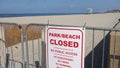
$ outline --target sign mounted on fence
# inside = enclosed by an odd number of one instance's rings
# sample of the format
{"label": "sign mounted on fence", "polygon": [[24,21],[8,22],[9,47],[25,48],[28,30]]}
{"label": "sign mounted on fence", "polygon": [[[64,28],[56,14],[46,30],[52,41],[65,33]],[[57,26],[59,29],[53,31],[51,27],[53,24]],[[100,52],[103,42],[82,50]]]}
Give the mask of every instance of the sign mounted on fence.
{"label": "sign mounted on fence", "polygon": [[63,27],[51,26],[47,26],[46,29],[46,64],[47,68],[84,68],[84,46],[85,34],[85,30],[82,26],[81,28],[79,27]]}

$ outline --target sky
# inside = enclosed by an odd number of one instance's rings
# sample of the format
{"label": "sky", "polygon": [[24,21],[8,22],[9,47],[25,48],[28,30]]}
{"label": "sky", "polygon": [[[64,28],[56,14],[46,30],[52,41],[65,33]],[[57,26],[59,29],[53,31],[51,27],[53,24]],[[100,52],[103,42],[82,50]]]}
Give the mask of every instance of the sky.
{"label": "sky", "polygon": [[88,8],[92,8],[93,10],[93,12],[103,12],[108,10],[119,9],[120,9],[120,0],[0,0],[0,14],[7,13],[5,14],[10,13],[86,13],[88,12]]}

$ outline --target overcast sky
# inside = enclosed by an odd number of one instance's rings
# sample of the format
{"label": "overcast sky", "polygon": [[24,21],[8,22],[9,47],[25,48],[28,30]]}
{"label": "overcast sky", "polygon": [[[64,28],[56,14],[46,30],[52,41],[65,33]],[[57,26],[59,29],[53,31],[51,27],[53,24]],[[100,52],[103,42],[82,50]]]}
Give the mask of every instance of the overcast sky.
{"label": "overcast sky", "polygon": [[120,0],[0,0],[0,14],[5,13],[85,13],[87,12],[87,8],[91,8],[95,11],[93,12],[101,12],[114,9],[120,9]]}

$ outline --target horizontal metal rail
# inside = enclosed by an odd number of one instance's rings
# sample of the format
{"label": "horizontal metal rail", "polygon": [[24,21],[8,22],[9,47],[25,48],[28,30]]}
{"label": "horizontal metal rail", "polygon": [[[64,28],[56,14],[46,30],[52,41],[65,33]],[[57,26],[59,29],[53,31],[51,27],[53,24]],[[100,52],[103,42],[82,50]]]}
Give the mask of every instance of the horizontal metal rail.
{"label": "horizontal metal rail", "polygon": [[99,27],[95,27],[87,26],[80,26],[68,25],[61,25],[49,24],[38,24],[30,23],[32,24],[28,24],[26,28],[27,30],[30,25],[41,26],[49,26],[47,25],[51,26],[55,26],[68,27],[82,27],[88,29],[93,29],[91,30],[95,29],[93,30],[99,30],[112,31],[116,31],[120,32],[120,29],[112,28]]}
{"label": "horizontal metal rail", "polygon": [[11,59],[9,59],[9,61],[16,62],[22,65],[23,65],[23,63],[19,61]]}
{"label": "horizontal metal rail", "polygon": [[0,68],[5,68],[5,66],[0,66]]}
{"label": "horizontal metal rail", "polygon": [[0,22],[1,25],[15,25],[18,26],[21,30],[21,25],[16,23],[12,23],[4,22]]}

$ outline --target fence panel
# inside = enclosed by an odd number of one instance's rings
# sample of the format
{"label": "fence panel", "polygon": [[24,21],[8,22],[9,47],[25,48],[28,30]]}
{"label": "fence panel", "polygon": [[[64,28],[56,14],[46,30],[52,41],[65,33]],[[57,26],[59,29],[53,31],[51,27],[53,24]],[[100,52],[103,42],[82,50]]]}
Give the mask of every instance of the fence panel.
{"label": "fence panel", "polygon": [[[15,23],[0,23],[0,39],[3,40],[0,45],[2,46],[0,46],[1,50],[0,48],[0,53],[2,52],[4,53],[0,54],[1,57],[2,57],[1,60],[1,66],[5,66],[7,68],[25,68],[23,66],[25,65],[23,64],[25,60],[24,57],[24,52],[23,48],[24,50],[23,46],[22,42],[23,44],[22,37],[22,30],[21,26]],[[3,45],[5,45],[4,47],[3,49]],[[4,44],[3,42],[4,40]]]}
{"label": "fence panel", "polygon": [[[25,27],[23,27],[14,23],[8,24],[10,23],[0,23],[0,67],[13,68],[46,68],[46,51],[45,34],[45,27],[49,24],[29,24]],[[85,68],[120,68],[120,50],[119,46],[120,38],[120,29],[110,28],[106,28],[90,27],[86,27],[85,25],[86,30],[85,45]],[[50,26],[57,26],[74,27],[82,27],[80,26],[59,25],[49,25]],[[7,58],[6,54],[10,55],[11,56]],[[6,63],[7,59],[9,60],[9,63]],[[9,64],[8,66],[6,65]]]}
{"label": "fence panel", "polygon": [[[44,26],[35,24],[34,25],[30,24],[26,27],[26,51],[27,65],[28,68],[35,68],[36,66],[40,66],[44,64],[46,64],[41,62],[43,61],[44,63],[45,60],[45,47],[43,46],[46,46],[42,44],[44,44],[44,41],[42,35],[42,31],[44,31]],[[47,67],[42,67],[45,68]],[[44,62],[43,60],[44,58]]]}
{"label": "fence panel", "polygon": [[[116,57],[116,50],[120,48],[117,48],[116,47],[116,39],[117,41],[116,37],[115,39],[117,32],[119,35],[120,31],[119,29],[107,28],[109,29],[105,28],[98,28],[88,27],[85,29],[87,29],[86,34],[87,34],[86,37],[90,37],[91,35],[91,39],[92,38],[90,43],[88,45],[88,40],[86,43],[86,49],[88,49],[91,44],[91,48],[92,48],[90,52],[89,50],[89,54],[88,52],[85,58],[85,62],[86,60],[85,65],[86,67],[84,68],[90,68],[88,67],[95,68],[120,68],[115,66],[119,66],[119,63],[118,65],[114,63],[117,63],[113,60],[116,60],[115,55]],[[114,56],[110,58],[110,56],[111,54],[114,55]],[[88,29],[92,34],[87,33],[88,32]],[[111,43],[115,43],[113,44],[111,46]],[[111,33],[115,33],[112,35],[111,34]],[[87,41],[89,38],[86,38]],[[115,38],[110,37],[113,36]],[[118,47],[119,47],[118,45],[120,44],[117,44]],[[112,61],[110,60],[111,58],[112,60]],[[111,40],[112,38],[112,42]],[[120,41],[119,39],[118,41]],[[114,52],[112,53],[110,52]],[[111,47],[112,46],[114,47]]]}
{"label": "fence panel", "polygon": [[[118,29],[110,28],[106,28],[90,27],[85,27],[86,29],[86,35],[85,40],[86,38],[85,45],[85,68],[116,68],[115,61],[115,60],[119,58],[116,58],[116,41],[120,41],[116,39],[116,34],[119,34],[120,30]],[[48,24],[29,24],[26,29],[27,34],[26,43],[26,56],[27,54],[26,58],[28,58],[27,60],[27,64],[28,68],[30,68],[30,64],[33,64],[35,67],[35,61],[39,61],[42,68],[46,68],[45,55],[46,51],[44,45],[45,47],[45,27],[48,26]],[[114,42],[113,42],[114,44],[112,50],[113,48],[112,54],[113,56],[111,57],[110,53],[111,49],[111,33],[114,33],[114,39],[112,38]],[[65,26],[70,27],[69,25],[49,25],[50,26]],[[74,27],[81,27],[79,26],[71,26]],[[39,33],[34,33],[37,32]],[[112,59],[112,62],[111,60]]]}

